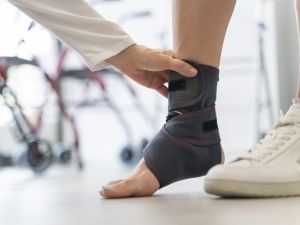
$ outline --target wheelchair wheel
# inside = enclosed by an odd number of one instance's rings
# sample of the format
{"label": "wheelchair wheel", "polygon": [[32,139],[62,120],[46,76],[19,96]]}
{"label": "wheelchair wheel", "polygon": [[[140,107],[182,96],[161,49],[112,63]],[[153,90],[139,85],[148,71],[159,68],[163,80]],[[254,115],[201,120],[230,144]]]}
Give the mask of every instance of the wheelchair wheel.
{"label": "wheelchair wheel", "polygon": [[120,157],[121,161],[127,164],[132,163],[135,157],[134,158],[135,154],[134,149],[132,146],[125,146],[120,153]]}
{"label": "wheelchair wheel", "polygon": [[34,138],[27,143],[27,147],[26,156],[28,166],[36,173],[41,173],[48,169],[50,166],[52,162],[53,157],[51,148],[50,144],[46,141],[41,139],[38,139]]}
{"label": "wheelchair wheel", "polygon": [[68,148],[67,148],[62,144],[56,144],[53,148],[52,146],[52,151],[56,162],[58,162],[60,164],[66,165],[70,163],[72,159],[72,150]]}

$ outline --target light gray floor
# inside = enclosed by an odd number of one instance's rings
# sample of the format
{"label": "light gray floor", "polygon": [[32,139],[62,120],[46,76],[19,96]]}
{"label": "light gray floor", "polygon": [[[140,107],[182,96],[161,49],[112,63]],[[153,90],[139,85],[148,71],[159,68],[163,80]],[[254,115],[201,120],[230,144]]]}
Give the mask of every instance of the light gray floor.
{"label": "light gray floor", "polygon": [[97,192],[100,186],[112,176],[124,176],[129,170],[122,168],[117,168],[113,171],[106,171],[107,165],[103,164],[96,166],[89,166],[84,172],[78,173],[73,168],[68,169],[54,168],[42,177],[33,179],[32,175],[25,171],[11,170],[1,171],[0,176],[0,225],[7,225],[84,225],[108,225],[112,224],[135,225],[164,225],[205,224],[252,225],[256,224],[267,225],[300,224],[300,198],[262,199],[221,199],[205,194],[202,187],[203,179],[194,179],[178,183],[162,190],[152,197],[115,200],[107,200],[100,198]]}

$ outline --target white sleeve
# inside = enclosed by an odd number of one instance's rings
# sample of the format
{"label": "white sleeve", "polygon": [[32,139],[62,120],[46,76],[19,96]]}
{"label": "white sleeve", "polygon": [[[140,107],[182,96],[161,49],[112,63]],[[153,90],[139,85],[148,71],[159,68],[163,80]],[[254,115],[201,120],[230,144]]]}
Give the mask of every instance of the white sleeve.
{"label": "white sleeve", "polygon": [[8,0],[13,4],[30,17],[54,33],[57,37],[79,53],[84,59],[88,65],[93,70],[100,70],[108,65],[103,61],[117,54],[126,48],[135,43],[127,33],[125,32],[116,24],[106,20],[94,9],[87,3],[83,0]]}

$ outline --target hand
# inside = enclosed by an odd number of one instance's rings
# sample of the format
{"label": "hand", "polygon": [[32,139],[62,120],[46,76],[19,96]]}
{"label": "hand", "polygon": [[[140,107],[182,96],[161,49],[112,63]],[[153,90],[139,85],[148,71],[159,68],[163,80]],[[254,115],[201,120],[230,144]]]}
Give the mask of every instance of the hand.
{"label": "hand", "polygon": [[197,74],[197,70],[189,64],[181,60],[173,58],[171,51],[162,51],[154,50],[138,45],[132,45],[118,54],[105,61],[118,69],[123,73],[138,83],[148,88],[154,89],[164,96],[168,98],[168,90],[165,84],[170,79],[168,74],[169,70],[173,70],[177,72],[186,77],[192,77]]}

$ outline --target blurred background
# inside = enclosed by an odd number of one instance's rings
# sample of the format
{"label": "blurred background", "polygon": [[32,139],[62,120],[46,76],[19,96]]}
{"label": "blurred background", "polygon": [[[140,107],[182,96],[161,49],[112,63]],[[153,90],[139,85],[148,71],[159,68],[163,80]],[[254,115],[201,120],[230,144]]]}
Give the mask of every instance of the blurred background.
{"label": "blurred background", "polygon": [[[101,170],[101,180],[109,179],[115,170],[117,176],[126,175],[141,156],[141,150],[147,142],[160,128],[164,122],[167,111],[167,100],[152,91],[141,87],[111,68],[95,73],[90,72],[77,54],[60,43],[46,30],[5,1],[0,1],[0,64],[8,70],[6,78],[0,78],[0,189],[28,179],[46,177],[61,177],[62,170],[66,177],[70,174],[85,174],[87,170],[96,175]],[[228,155],[227,160],[248,149],[271,127],[278,118],[280,109],[286,111],[291,102],[296,88],[297,80],[298,60],[296,23],[292,1],[252,1],[240,0],[237,4],[228,29],[222,56],[220,80],[218,88],[217,109],[219,125],[223,147]],[[171,11],[171,1],[154,0],[150,1],[130,0],[93,0],[89,2],[105,17],[120,24],[139,44],[154,48],[172,48]]]}

